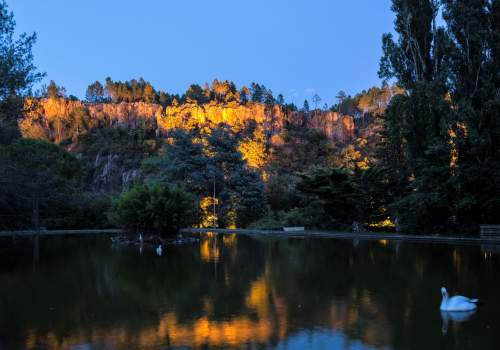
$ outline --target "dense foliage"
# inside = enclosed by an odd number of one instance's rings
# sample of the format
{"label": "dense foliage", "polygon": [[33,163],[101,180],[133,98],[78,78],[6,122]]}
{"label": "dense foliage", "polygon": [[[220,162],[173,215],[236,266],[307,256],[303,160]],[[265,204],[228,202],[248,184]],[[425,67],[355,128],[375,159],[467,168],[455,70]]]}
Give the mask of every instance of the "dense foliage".
{"label": "dense foliage", "polygon": [[61,218],[67,210],[60,210],[70,207],[62,205],[63,202],[72,202],[73,196],[76,192],[80,183],[80,165],[74,156],[55,145],[42,141],[26,139],[21,139],[7,146],[0,146],[3,175],[1,190],[0,204],[3,216],[2,220],[3,226],[10,226],[11,223],[19,220],[31,225],[31,208],[34,216],[41,212],[55,219]]}
{"label": "dense foliage", "polygon": [[[142,78],[122,82],[120,81],[114,81],[109,77],[107,77],[104,85],[97,81],[89,85],[86,92],[86,101],[93,103],[114,103],[127,102],[129,103],[140,102],[161,104],[164,107],[191,102],[203,104],[213,101],[219,103],[227,103],[232,102],[245,103],[249,102],[264,103],[270,105],[277,103],[284,105],[284,99],[282,95],[275,98],[271,90],[267,89],[263,84],[252,83],[250,88],[243,86],[239,91],[233,81],[221,81],[214,79],[211,85],[207,84],[202,87],[197,84],[190,85],[184,94],[170,94],[166,92],[156,90],[151,83],[146,81]],[[55,83],[51,82],[47,89],[49,97],[54,95],[49,92]]]}
{"label": "dense foliage", "polygon": [[167,234],[175,234],[179,228],[187,226],[195,222],[195,211],[194,200],[190,195],[180,188],[157,184],[150,185],[136,185],[129,190],[123,193],[116,199],[111,212],[112,220],[120,226],[135,232],[141,232]]}
{"label": "dense foliage", "polygon": [[[203,219],[200,225],[205,226],[211,226],[215,224],[222,227],[244,227],[256,219],[263,213],[264,205],[262,196],[263,190],[263,183],[256,171],[247,167],[237,147],[240,135],[233,133],[228,126],[222,124],[216,128],[208,131],[200,130],[194,130],[188,133],[182,130],[175,130],[162,150],[161,155],[155,158],[149,159],[144,163],[144,170],[149,178],[166,183],[172,183],[184,186],[199,199]],[[216,196],[216,207],[215,218],[213,212],[214,196]]]}
{"label": "dense foliage", "polygon": [[[393,100],[385,116],[383,159],[388,168],[388,177],[393,186],[394,199],[390,204],[391,210],[405,229],[411,231],[476,231],[479,223],[498,222],[500,211],[500,155],[499,138],[500,128],[499,117],[500,97],[499,62],[500,29],[499,24],[500,6],[498,1],[438,1],[393,0],[393,9],[396,14],[396,30],[399,36],[396,41],[390,34],[384,36],[384,55],[381,62],[380,76],[387,79],[394,78],[407,93]],[[436,17],[441,9],[447,27],[436,27]]]}

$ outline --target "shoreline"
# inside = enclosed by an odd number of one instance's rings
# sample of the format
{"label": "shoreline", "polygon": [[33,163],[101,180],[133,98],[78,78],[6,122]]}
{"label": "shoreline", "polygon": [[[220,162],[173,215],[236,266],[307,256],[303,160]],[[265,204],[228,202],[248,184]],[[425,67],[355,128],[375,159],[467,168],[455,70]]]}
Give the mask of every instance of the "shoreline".
{"label": "shoreline", "polygon": [[[500,245],[500,237],[459,236],[441,235],[417,235],[390,233],[374,233],[366,232],[362,233],[331,231],[323,231],[309,230],[293,232],[288,232],[276,230],[236,229],[211,229],[189,228],[179,229],[179,233],[200,234],[212,232],[224,234],[225,233],[233,233],[250,236],[260,236],[284,238],[314,238],[331,239],[354,240],[377,240],[400,241],[427,243],[456,244],[468,244],[479,245],[483,244]],[[33,230],[13,231],[0,231],[0,238],[7,238],[43,236],[113,235],[117,235],[126,234],[126,231],[121,229],[81,229],[77,230],[42,230],[38,232]]]}
{"label": "shoreline", "polygon": [[272,230],[230,229],[206,229],[186,228],[179,231],[182,233],[189,233],[196,234],[212,232],[221,233],[233,233],[252,236],[262,236],[288,238],[325,238],[330,239],[359,240],[377,240],[400,241],[427,243],[456,244],[485,244],[500,245],[500,237],[494,237],[486,238],[478,237],[456,236],[426,235],[405,235],[393,233],[360,233],[346,232],[324,231],[317,231],[309,230],[298,232],[288,232]]}

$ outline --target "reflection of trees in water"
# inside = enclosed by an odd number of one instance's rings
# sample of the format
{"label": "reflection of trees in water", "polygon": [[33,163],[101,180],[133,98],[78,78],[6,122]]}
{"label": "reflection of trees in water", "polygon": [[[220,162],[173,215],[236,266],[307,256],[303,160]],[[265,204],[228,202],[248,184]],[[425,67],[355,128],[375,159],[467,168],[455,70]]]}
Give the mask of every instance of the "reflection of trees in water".
{"label": "reflection of trees in water", "polygon": [[[442,333],[440,312],[429,314],[429,310],[439,310],[439,288],[444,279],[450,289],[476,292],[482,278],[489,278],[499,266],[498,256],[493,256],[486,266],[477,247],[466,248],[426,245],[402,245],[389,242],[360,242],[356,247],[349,241],[282,239],[253,239],[232,235],[206,237],[199,245],[166,248],[167,254],[159,259],[153,253],[140,255],[134,250],[122,249],[111,253],[108,243],[65,241],[49,245],[41,243],[40,270],[34,274],[28,264],[0,277],[0,327],[0,345],[9,348],[33,348],[41,344],[54,349],[89,342],[115,348],[128,348],[131,344],[143,348],[155,348],[160,345],[235,346],[247,343],[270,345],[312,327],[343,332],[347,339],[358,339],[369,345],[413,349],[428,347],[430,338]],[[494,286],[488,285],[492,292],[500,288],[496,281]],[[457,328],[450,327],[450,334]]]}

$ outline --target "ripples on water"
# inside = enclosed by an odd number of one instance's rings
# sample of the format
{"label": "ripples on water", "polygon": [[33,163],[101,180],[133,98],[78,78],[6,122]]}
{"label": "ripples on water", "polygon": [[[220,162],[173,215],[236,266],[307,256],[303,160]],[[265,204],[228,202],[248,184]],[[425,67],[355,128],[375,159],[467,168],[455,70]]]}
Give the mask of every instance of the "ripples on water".
{"label": "ripples on water", "polygon": [[[353,241],[252,238],[243,236],[210,234],[203,237],[199,244],[169,247],[160,258],[150,249],[112,247],[109,239],[79,238],[43,238],[37,254],[30,241],[0,240],[0,349],[151,349],[166,348],[325,349],[495,349],[500,342],[500,303],[496,300],[500,292],[500,257],[495,247],[407,244],[384,241],[375,242]],[[477,313],[469,315],[440,314],[440,288],[443,283],[450,291],[481,298],[483,304]]]}

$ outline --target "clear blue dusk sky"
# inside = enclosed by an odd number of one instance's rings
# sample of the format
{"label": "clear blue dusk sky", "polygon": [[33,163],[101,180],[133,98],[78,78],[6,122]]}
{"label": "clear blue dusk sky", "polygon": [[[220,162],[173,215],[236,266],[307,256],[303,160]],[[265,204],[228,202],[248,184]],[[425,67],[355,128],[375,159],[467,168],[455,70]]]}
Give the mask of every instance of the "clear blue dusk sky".
{"label": "clear blue dusk sky", "polygon": [[110,76],[116,80],[126,80],[143,76],[157,88],[170,92],[182,92],[192,83],[202,84],[215,78],[232,80],[239,86],[255,81],[264,84],[276,94],[283,93],[286,99],[301,105],[305,98],[310,98],[316,92],[330,105],[340,89],[353,94],[374,85],[381,85],[377,75],[382,33],[392,31],[393,15],[390,10],[390,0],[141,0],[6,0],[9,6],[14,12],[19,32],[38,32],[38,41],[34,50],[36,63],[39,69],[48,74],[45,83],[51,79],[66,87],[68,93],[82,98],[89,83]]}

